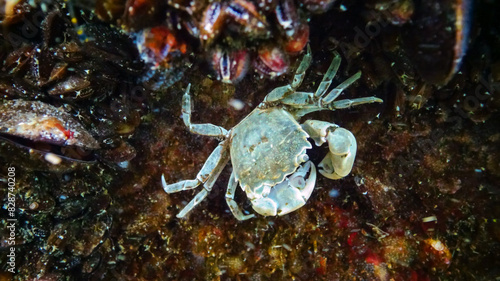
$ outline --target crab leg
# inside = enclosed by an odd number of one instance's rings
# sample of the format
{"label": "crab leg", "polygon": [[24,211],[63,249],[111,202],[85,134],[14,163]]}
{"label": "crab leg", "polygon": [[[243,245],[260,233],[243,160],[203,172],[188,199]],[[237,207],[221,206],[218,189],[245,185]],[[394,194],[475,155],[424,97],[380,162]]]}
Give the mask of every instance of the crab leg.
{"label": "crab leg", "polygon": [[366,97],[354,99],[347,99],[336,101],[334,101],[346,88],[359,79],[362,73],[359,72],[349,78],[332,90],[324,97],[326,91],[331,84],[333,77],[338,69],[339,58],[338,53],[324,77],[317,90],[314,94],[310,92],[294,92],[285,96],[281,96],[279,102],[285,105],[291,106],[290,112],[294,115],[296,119],[300,118],[305,115],[316,111],[341,109],[368,103],[383,102],[381,99],[374,97]]}
{"label": "crab leg", "polygon": [[172,184],[168,185],[165,180],[164,175],[162,175],[162,184],[165,192],[169,193],[173,193],[191,189],[195,188],[202,183],[208,180],[208,178],[212,177],[216,171],[217,167],[220,165],[225,166],[229,158],[229,154],[227,152],[227,147],[225,147],[225,142],[221,142],[210,155],[200,171],[198,173],[195,179],[191,180],[186,180],[182,181]]}
{"label": "crab leg", "polygon": [[236,182],[234,171],[233,171],[229,180],[227,189],[226,194],[226,201],[229,207],[235,218],[241,221],[249,219],[255,216],[254,214],[246,215],[244,215],[242,209],[237,204],[235,200],[234,201],[234,197],[238,184],[237,180]]}
{"label": "crab leg", "polygon": [[294,78],[291,84],[284,86],[278,87],[271,91],[264,99],[263,103],[269,102],[273,102],[281,100],[289,95],[294,93],[296,89],[300,86],[304,78],[306,70],[309,68],[312,59],[311,52],[309,44],[308,47],[307,52],[304,56],[299,66],[296,71]]}
{"label": "crab leg", "polygon": [[378,98],[371,96],[373,97],[367,97],[352,99],[345,99],[332,102],[334,103],[329,104],[328,108],[333,110],[335,109],[339,109],[348,108],[354,106],[360,105],[362,104],[373,103],[377,102],[378,103],[382,103],[383,101],[382,99]]}
{"label": "crab leg", "polygon": [[166,193],[173,193],[181,191],[188,190],[195,188],[201,183],[201,181],[197,179],[191,180],[186,180],[173,184],[167,185],[165,178],[163,173],[162,176],[162,185]]}
{"label": "crab leg", "polygon": [[224,138],[228,135],[228,131],[222,127],[212,124],[207,123],[205,124],[192,124],[191,121],[192,106],[191,102],[191,98],[189,94],[191,84],[189,84],[183,96],[182,103],[182,118],[186,126],[188,127],[189,131],[195,134]]}
{"label": "crab leg", "polygon": [[[352,99],[346,99],[333,102],[329,104],[319,104],[312,99],[308,99],[307,93],[297,92],[281,101],[283,104],[292,106],[293,108],[289,110],[295,118],[298,119],[307,114],[314,112],[325,110],[332,110],[341,109],[364,104],[371,103],[381,103],[384,101],[382,99],[375,97],[367,97]],[[312,95],[312,93],[308,94]]]}
{"label": "crab leg", "polygon": [[309,92],[295,92],[280,100],[280,103],[287,105],[288,105],[299,108],[308,107],[315,107],[316,105],[314,101],[315,99],[313,93]]}
{"label": "crab leg", "polygon": [[194,208],[202,201],[203,201],[211,190],[215,182],[219,176],[229,159],[229,154],[227,157],[221,162],[219,162],[212,172],[212,173],[203,186],[204,187],[186,206],[177,214],[177,218],[182,218]]}
{"label": "crab leg", "polygon": [[357,72],[357,73],[347,79],[340,84],[329,92],[326,96],[322,97],[320,97],[321,99],[321,103],[324,104],[328,104],[332,102],[334,100],[348,87],[356,81],[361,77],[361,72]]}
{"label": "crab leg", "polygon": [[316,97],[320,97],[324,95],[324,94],[330,86],[339,68],[341,62],[341,58],[339,54],[336,52],[334,52],[334,56],[335,56],[330,65],[329,68],[323,77],[322,81],[316,91],[314,95]]}
{"label": "crab leg", "polygon": [[291,86],[293,89],[297,89],[301,84],[304,78],[306,70],[308,69],[311,63],[312,59],[312,58],[310,46],[308,43],[307,47],[307,51],[302,60],[298,68],[297,69],[293,80]]}
{"label": "crab leg", "polygon": [[361,77],[361,72],[357,72],[357,73],[350,77],[333,89],[324,97],[320,99],[320,104],[322,107],[326,107],[331,110],[338,109],[346,108],[363,104],[377,102],[381,103],[384,101],[375,97],[366,97],[349,100],[349,99],[334,101],[344,90]]}
{"label": "crab leg", "polygon": [[193,208],[206,197],[211,190],[214,183],[229,160],[230,156],[228,152],[228,147],[225,141],[223,141],[218,146],[211,154],[194,180],[186,180],[173,184],[167,185],[163,174],[162,177],[162,184],[165,192],[172,193],[192,189],[203,183],[203,190],[198,193],[184,208],[177,216],[179,218],[183,217]]}

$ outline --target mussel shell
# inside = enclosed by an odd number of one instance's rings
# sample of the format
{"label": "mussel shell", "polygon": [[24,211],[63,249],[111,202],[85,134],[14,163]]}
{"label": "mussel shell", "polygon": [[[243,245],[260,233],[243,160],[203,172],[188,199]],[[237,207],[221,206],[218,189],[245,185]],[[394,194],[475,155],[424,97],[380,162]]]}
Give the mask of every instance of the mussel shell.
{"label": "mussel shell", "polygon": [[86,129],[69,114],[60,109],[48,104],[38,101],[10,100],[3,103],[0,107],[0,133],[3,134],[27,139],[32,141],[58,145],[61,146],[73,146],[80,147],[87,150],[94,150],[99,149],[100,145]]}
{"label": "mussel shell", "polygon": [[35,171],[52,172],[58,174],[64,173],[76,170],[86,169],[91,166],[95,165],[97,162],[95,158],[91,158],[84,160],[76,159],[66,156],[53,154],[60,158],[61,162],[57,165],[51,164],[46,160],[46,157],[49,152],[31,148],[20,144],[10,139],[0,137],[0,159],[5,158],[4,160],[19,166],[28,171]]}
{"label": "mussel shell", "polygon": [[411,22],[403,32],[403,38],[406,51],[420,74],[427,82],[439,85],[445,85],[453,76],[458,71],[467,48],[472,15],[471,10],[472,0],[443,0],[439,1],[426,1],[416,2],[415,9]]}

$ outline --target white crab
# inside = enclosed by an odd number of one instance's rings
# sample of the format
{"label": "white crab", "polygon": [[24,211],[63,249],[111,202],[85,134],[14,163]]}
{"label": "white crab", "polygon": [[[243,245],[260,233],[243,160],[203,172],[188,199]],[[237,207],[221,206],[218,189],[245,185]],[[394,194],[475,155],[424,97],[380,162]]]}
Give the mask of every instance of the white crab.
{"label": "white crab", "polygon": [[315,186],[316,178],[316,168],[309,160],[305,150],[312,148],[307,138],[312,138],[318,146],[328,141],[330,151],[318,166],[321,174],[332,179],[338,179],[350,174],[357,149],[355,138],[351,132],[334,124],[322,121],[308,120],[301,124],[297,122],[304,115],[315,111],[339,109],[361,104],[383,101],[379,98],[371,97],[335,101],[342,91],[359,78],[360,72],[349,78],[328,93],[327,92],[342,60],[337,52],[315,93],[296,91],[302,81],[311,61],[310,49],[297,69],[293,82],[288,85],[276,88],[267,95],[262,103],[230,131],[212,124],[191,124],[191,99],[188,86],[183,97],[182,114],[183,121],[192,133],[216,137],[223,139],[207,160],[195,179],[182,181],[172,184],[167,184],[162,174],[162,185],[167,194],[194,188],[203,183],[203,188],[184,208],[176,217],[182,218],[205,198],[228,161],[232,161],[233,170],[227,187],[226,200],[234,216],[239,220],[247,220],[255,215],[245,215],[235,201],[234,196],[238,183],[246,194],[256,212],[265,216],[285,215],[303,206],[310,196]]}

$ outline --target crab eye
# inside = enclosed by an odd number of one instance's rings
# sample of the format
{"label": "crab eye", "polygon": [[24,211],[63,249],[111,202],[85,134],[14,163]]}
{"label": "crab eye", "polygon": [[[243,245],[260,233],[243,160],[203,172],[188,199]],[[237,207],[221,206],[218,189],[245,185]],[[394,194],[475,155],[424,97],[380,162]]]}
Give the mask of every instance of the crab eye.
{"label": "crab eye", "polygon": [[309,156],[306,154],[302,154],[304,155],[299,156],[299,159],[301,163],[303,162],[307,162],[309,160]]}
{"label": "crab eye", "polygon": [[293,177],[293,175],[289,180],[289,185],[296,188],[300,188],[298,189],[305,187],[305,182],[306,184],[304,177],[300,176]]}

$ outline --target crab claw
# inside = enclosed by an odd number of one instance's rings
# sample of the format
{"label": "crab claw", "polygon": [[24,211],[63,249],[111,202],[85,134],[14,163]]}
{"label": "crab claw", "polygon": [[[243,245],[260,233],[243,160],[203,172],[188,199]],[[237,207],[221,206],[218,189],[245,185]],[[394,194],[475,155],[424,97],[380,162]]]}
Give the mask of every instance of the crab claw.
{"label": "crab claw", "polygon": [[[253,209],[258,213],[265,216],[285,215],[298,209],[304,205],[310,196],[315,186],[316,178],[316,167],[309,161],[298,168],[297,171],[287,178],[281,183],[273,187],[267,197],[260,198],[252,200]],[[309,172],[309,177],[305,177]]]}
{"label": "crab claw", "polygon": [[264,216],[273,216],[277,215],[277,211],[278,207],[277,203],[272,199],[270,198],[265,197],[261,198],[252,200],[252,206],[255,211],[260,214]]}
{"label": "crab claw", "polygon": [[331,179],[338,179],[346,176],[351,172],[355,157],[356,156],[357,146],[356,140],[353,134],[349,131],[343,128],[337,128],[326,136],[330,151],[318,166],[319,168],[319,172],[324,176]]}

